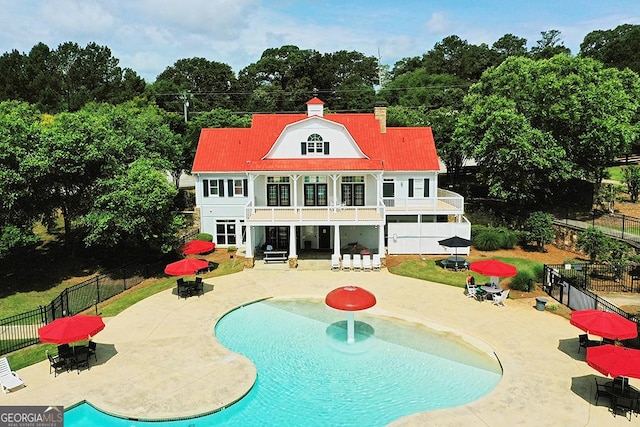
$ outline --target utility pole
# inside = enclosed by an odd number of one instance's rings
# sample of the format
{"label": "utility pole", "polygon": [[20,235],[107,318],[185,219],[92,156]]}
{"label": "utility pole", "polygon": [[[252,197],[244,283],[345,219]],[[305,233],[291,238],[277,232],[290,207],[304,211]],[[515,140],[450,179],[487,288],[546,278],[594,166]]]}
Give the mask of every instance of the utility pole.
{"label": "utility pole", "polygon": [[180,96],[180,98],[183,102],[184,118],[186,124],[188,120],[188,112],[187,110],[189,106],[189,98],[186,91],[184,91]]}

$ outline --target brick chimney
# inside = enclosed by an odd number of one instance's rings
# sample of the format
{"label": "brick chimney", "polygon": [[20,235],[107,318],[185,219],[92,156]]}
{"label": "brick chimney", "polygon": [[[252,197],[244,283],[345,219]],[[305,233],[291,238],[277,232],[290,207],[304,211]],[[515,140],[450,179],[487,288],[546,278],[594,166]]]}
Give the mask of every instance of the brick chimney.
{"label": "brick chimney", "polygon": [[376,104],[374,107],[374,116],[380,123],[380,133],[386,133],[387,128],[386,124],[387,120],[387,108],[386,103],[382,102],[376,102]]}

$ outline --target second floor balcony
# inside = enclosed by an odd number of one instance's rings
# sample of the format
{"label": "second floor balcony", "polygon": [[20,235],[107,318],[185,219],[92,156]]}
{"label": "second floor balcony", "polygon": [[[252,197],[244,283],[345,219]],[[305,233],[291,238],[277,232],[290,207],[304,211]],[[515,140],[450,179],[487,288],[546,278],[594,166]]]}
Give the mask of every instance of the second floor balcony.
{"label": "second floor balcony", "polygon": [[311,223],[324,222],[329,223],[333,222],[340,223],[383,223],[387,214],[459,215],[464,213],[464,198],[458,194],[447,190],[438,189],[438,197],[424,198],[399,198],[380,200],[377,205],[369,206],[351,206],[341,205],[319,206],[259,206],[250,201],[245,207],[245,217],[248,223]]}

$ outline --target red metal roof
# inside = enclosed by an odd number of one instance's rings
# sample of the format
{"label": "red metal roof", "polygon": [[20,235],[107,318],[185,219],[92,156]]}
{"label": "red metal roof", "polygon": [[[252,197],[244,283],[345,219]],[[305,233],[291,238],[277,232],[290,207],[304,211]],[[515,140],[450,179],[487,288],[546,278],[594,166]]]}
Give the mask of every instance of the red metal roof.
{"label": "red metal roof", "polygon": [[[286,126],[308,118],[308,114],[257,114],[253,116],[251,128],[202,129],[192,171],[197,172],[289,171],[381,170],[388,171],[439,171],[439,164],[431,128],[425,127],[396,128],[387,126],[387,133],[381,133],[379,121],[371,114],[326,114],[323,119],[344,125],[359,147],[369,159],[341,158],[327,158],[262,159],[269,151]],[[309,103],[316,103],[313,98]]]}

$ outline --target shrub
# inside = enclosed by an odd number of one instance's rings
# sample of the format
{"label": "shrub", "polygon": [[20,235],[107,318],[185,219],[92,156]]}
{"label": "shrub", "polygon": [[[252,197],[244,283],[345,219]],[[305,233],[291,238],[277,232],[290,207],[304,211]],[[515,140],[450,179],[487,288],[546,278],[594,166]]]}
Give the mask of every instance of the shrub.
{"label": "shrub", "polygon": [[233,252],[237,251],[237,247],[235,246],[228,246],[227,249],[228,252]]}
{"label": "shrub", "polygon": [[479,234],[487,230],[490,227],[488,227],[484,225],[476,224],[471,226],[471,238],[472,240]]}
{"label": "shrub", "polygon": [[544,265],[542,264],[537,264],[533,267],[532,272],[533,278],[537,283],[541,283],[543,282],[544,274]]}
{"label": "shrub", "polygon": [[473,240],[474,245],[477,249],[485,251],[492,251],[500,249],[502,246],[502,237],[501,233],[494,229],[487,229],[477,235]]}
{"label": "shrub", "polygon": [[510,284],[510,288],[516,290],[526,292],[530,292],[535,285],[533,278],[533,274],[528,270],[523,270],[518,272],[516,276],[511,280]]}
{"label": "shrub", "polygon": [[518,236],[517,232],[508,230],[507,228],[502,227],[495,230],[501,234],[501,248],[506,249],[513,249],[517,245],[518,241]]}
{"label": "shrub", "polygon": [[195,238],[195,240],[200,240],[205,241],[212,242],[213,238],[214,237],[210,234],[206,233],[199,233]]}

